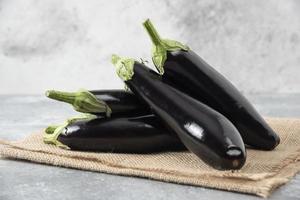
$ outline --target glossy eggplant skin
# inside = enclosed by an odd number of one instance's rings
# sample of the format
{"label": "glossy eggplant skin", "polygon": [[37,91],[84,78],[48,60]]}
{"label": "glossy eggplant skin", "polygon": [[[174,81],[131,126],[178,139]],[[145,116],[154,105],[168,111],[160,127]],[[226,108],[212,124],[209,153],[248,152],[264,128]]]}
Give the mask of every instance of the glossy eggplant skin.
{"label": "glossy eggplant skin", "polygon": [[145,116],[120,118],[98,118],[91,120],[82,120],[74,122],[68,125],[58,137],[57,140],[66,145],[72,150],[103,152],[126,153],[150,153],[164,151],[181,151],[186,149],[175,133],[165,130],[166,129],[157,119],[154,115],[149,115]]}
{"label": "glossy eggplant skin", "polygon": [[246,158],[245,146],[239,133],[229,120],[227,120],[224,116],[198,101],[190,97],[168,85],[162,82],[161,77],[156,73],[141,63],[135,62],[133,70],[134,74],[130,80],[125,81],[128,87],[149,106],[156,115],[168,128],[176,133],[187,148],[206,163],[216,169],[223,170],[228,170],[239,169],[244,165]]}
{"label": "glossy eggplant skin", "polygon": [[[112,111],[111,117],[128,117],[146,115],[150,114],[150,109],[145,105],[131,92],[123,90],[91,90],[90,92],[98,99],[103,101],[109,106]],[[91,114],[96,114],[99,116],[105,116],[105,113],[93,113]]]}
{"label": "glossy eggplant skin", "polygon": [[221,113],[231,121],[238,130],[242,136],[244,143],[253,147],[264,150],[272,150],[279,144],[280,140],[279,136],[275,133],[255,109],[243,95],[224,77],[210,66],[194,52],[190,50],[186,51],[180,50],[167,53],[167,59],[164,64],[164,68],[163,81],[168,84],[194,98],[200,101]]}

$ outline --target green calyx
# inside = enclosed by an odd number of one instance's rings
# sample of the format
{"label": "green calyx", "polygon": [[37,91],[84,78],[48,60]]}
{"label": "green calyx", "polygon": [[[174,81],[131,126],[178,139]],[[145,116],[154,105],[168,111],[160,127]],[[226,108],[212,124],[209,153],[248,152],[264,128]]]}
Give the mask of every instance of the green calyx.
{"label": "green calyx", "polygon": [[59,135],[63,132],[65,128],[68,124],[64,123],[64,124],[58,126],[54,129],[53,130],[54,126],[48,127],[47,127],[43,136],[43,139],[44,143],[48,144],[52,144],[58,147],[65,149],[70,149],[70,148],[62,143],[57,139]]}
{"label": "green calyx", "polygon": [[52,99],[64,102],[71,104],[76,111],[84,113],[106,113],[107,118],[108,117],[110,116],[112,112],[110,108],[105,102],[98,99],[92,93],[86,90],[82,89],[77,92],[63,92],[54,90],[50,90],[46,92],[46,96]]}
{"label": "green calyx", "polygon": [[122,58],[117,55],[113,54],[111,60],[112,64],[116,67],[116,71],[118,75],[123,81],[127,81],[131,79],[134,74],[134,71],[133,71],[135,60],[130,58]]}
{"label": "green calyx", "polygon": [[164,69],[163,67],[165,62],[167,58],[167,52],[182,50],[186,51],[189,50],[189,47],[177,41],[166,39],[162,39],[149,19],[147,19],[143,24],[144,27],[149,35],[151,40],[152,40],[153,45],[152,52],[152,59],[155,66],[161,75],[162,74],[164,73]]}
{"label": "green calyx", "polygon": [[95,115],[87,114],[83,114],[81,115],[67,119],[62,125],[54,125],[48,126],[45,130],[43,137],[43,139],[44,143],[48,144],[52,144],[58,147],[65,149],[70,149],[68,146],[62,143],[58,140],[59,135],[61,135],[67,126],[77,121],[84,120],[91,120],[97,118],[97,116]]}

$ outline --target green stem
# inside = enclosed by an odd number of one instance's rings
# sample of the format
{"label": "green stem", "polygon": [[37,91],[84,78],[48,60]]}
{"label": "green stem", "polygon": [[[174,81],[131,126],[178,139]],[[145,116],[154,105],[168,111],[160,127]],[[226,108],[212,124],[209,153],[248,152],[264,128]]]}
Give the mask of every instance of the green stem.
{"label": "green stem", "polygon": [[58,126],[54,125],[52,125],[46,128],[44,133],[43,138],[44,143],[48,144],[52,144],[65,149],[70,149],[69,147],[62,143],[58,140],[59,135],[63,133],[64,129],[69,125],[76,122],[76,121],[85,120],[92,120],[97,118],[97,116],[96,115],[88,114],[84,114],[70,118],[67,119],[63,124]]}
{"label": "green stem", "polygon": [[164,39],[161,38],[158,33],[149,19],[147,19],[143,24],[144,27],[151,39],[153,44],[152,53],[152,60],[154,64],[158,71],[161,75],[164,74],[164,65],[167,59],[167,52],[177,51],[182,50],[187,51],[189,48],[185,45],[184,45],[179,42],[174,40]]}
{"label": "green stem", "polygon": [[73,104],[75,100],[76,96],[76,93],[70,92],[64,92],[53,90],[50,90],[46,91],[46,96],[52,99],[68,103]]}
{"label": "green stem", "polygon": [[150,20],[151,19],[147,19],[143,24],[143,25],[150,37],[150,38],[152,41],[154,45],[161,45],[163,41],[162,40],[157,31]]}
{"label": "green stem", "polygon": [[64,124],[59,126],[51,133],[44,132],[46,133],[43,135],[43,139],[44,143],[49,144],[55,144],[53,145],[57,146],[61,148],[68,149],[70,148],[59,141],[58,140],[58,136],[62,133],[64,129],[64,128],[69,124],[65,123]]}
{"label": "green stem", "polygon": [[53,99],[71,104],[76,111],[84,113],[105,113],[109,117],[112,111],[106,103],[100,99],[98,99],[95,95],[88,91],[83,89],[76,92],[63,92],[54,90],[50,90],[46,92],[46,96]]}
{"label": "green stem", "polygon": [[55,130],[56,129],[60,126],[57,125],[52,125],[48,126],[45,130],[45,133],[50,134],[52,134]]}

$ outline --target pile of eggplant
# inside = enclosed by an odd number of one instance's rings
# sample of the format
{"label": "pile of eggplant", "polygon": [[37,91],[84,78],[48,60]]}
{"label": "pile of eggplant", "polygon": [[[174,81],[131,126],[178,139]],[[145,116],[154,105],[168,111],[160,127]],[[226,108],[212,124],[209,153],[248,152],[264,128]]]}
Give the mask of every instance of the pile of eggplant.
{"label": "pile of eggplant", "polygon": [[123,153],[149,153],[165,151],[183,151],[187,150],[193,153],[208,165],[219,170],[236,170],[242,168],[246,160],[246,151],[245,146],[261,150],[273,150],[281,140],[244,96],[223,76],[207,63],[187,46],[176,41],[161,38],[149,19],[142,23],[153,44],[152,59],[157,71],[152,70],[143,63],[133,59],[120,57],[116,55],[112,55],[112,63],[116,68],[116,73],[124,82],[127,89],[121,90],[102,90],[94,91],[80,90],[76,92],[65,92],[53,90],[46,91],[46,97],[71,104],[76,111],[83,113],[82,115],[68,119],[63,124],[46,128],[43,142],[72,150]]}

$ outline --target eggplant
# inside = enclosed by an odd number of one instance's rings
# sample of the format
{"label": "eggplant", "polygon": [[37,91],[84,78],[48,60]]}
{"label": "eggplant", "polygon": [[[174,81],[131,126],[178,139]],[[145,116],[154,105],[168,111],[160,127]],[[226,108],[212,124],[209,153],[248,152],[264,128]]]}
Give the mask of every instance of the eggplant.
{"label": "eggplant", "polygon": [[76,92],[65,92],[54,90],[49,90],[46,92],[46,96],[52,99],[68,103],[72,105],[75,110],[79,112],[86,113],[94,114],[98,116],[123,117],[131,117],[136,116],[147,115],[151,114],[149,107],[144,104],[131,92],[123,90],[95,90],[89,91],[82,89]]}
{"label": "eggplant", "polygon": [[152,58],[154,64],[161,75],[164,82],[194,98],[200,101],[221,113],[233,123],[242,136],[243,140],[246,144],[259,149],[266,150],[273,150],[280,142],[280,138],[271,128],[251,104],[238,90],[234,85],[207,63],[187,46],[173,40],[161,39],[158,33],[149,19],[143,23],[143,24],[153,43]]}
{"label": "eggplant", "polygon": [[222,115],[211,108],[162,82],[161,76],[144,65],[132,59],[127,58],[123,58],[113,55],[112,59],[112,63],[116,66],[118,75],[125,83],[134,94],[148,105],[161,122],[165,124],[168,129],[176,133],[186,147],[208,165],[220,170],[228,170],[239,169],[244,165],[246,158],[245,146],[239,133],[229,120]]}
{"label": "eggplant", "polygon": [[181,151],[186,149],[175,133],[166,130],[154,115],[147,115],[145,116],[134,117],[114,118],[97,117],[95,118],[81,118],[74,120],[69,120],[64,124],[60,126],[51,126],[47,128],[44,134],[44,143],[53,144],[62,148],[83,151],[105,152],[122,153],[150,153],[164,151]]}

